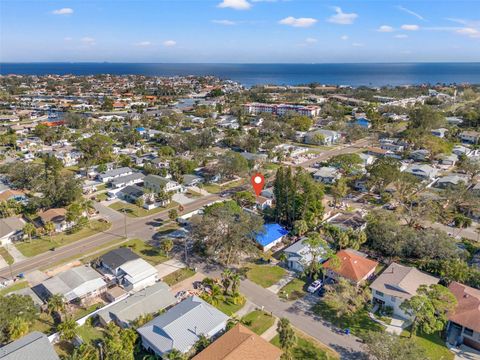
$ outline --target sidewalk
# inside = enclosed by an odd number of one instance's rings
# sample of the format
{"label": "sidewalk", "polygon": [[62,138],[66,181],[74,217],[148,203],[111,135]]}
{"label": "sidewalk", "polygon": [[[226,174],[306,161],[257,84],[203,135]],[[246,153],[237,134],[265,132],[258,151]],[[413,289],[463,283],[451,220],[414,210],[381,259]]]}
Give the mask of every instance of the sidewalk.
{"label": "sidewalk", "polygon": [[289,271],[275,284],[274,284],[267,288],[267,289],[277,295],[281,288],[291,281],[294,277],[294,273]]}
{"label": "sidewalk", "polygon": [[277,332],[277,328],[278,318],[275,318],[274,324],[262,334],[261,335],[262,338],[269,342],[278,334]]}

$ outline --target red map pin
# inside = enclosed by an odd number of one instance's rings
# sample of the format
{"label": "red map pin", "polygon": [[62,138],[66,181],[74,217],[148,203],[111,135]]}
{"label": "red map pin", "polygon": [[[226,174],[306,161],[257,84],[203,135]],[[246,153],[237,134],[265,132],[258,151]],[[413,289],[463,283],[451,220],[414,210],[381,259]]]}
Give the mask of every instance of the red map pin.
{"label": "red map pin", "polygon": [[264,186],[265,182],[264,176],[262,174],[258,173],[256,174],[254,174],[251,178],[251,182],[257,196],[259,196]]}

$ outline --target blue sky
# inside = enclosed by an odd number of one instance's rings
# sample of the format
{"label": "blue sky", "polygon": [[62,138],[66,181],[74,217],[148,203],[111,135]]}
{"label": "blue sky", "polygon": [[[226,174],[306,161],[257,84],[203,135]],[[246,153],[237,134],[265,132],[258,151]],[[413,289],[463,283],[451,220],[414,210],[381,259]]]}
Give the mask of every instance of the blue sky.
{"label": "blue sky", "polygon": [[55,1],[0,0],[0,62],[64,61],[165,62],[296,63],[353,62],[456,61],[480,61],[480,1],[443,0],[405,1],[375,0],[326,1],[321,0],[97,0]]}

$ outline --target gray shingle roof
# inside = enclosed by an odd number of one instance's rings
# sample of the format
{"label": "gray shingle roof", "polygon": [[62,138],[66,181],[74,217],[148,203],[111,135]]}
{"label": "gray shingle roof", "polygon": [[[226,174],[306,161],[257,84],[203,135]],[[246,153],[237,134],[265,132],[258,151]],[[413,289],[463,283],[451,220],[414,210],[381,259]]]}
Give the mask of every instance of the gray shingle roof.
{"label": "gray shingle roof", "polygon": [[59,360],[59,358],[45,334],[35,331],[1,348],[0,349],[0,359],[5,360],[55,360]]}
{"label": "gray shingle roof", "polygon": [[154,349],[159,355],[167,353],[173,349],[176,349],[182,352],[187,352],[195,343],[201,334],[207,335],[216,329],[224,327],[229,317],[195,295],[186,299],[170,309],[164,314],[157,317],[156,318],[137,330],[141,334],[142,338],[156,348]]}
{"label": "gray shingle roof", "polygon": [[148,287],[105,309],[101,310],[98,314],[106,323],[115,320],[126,325],[140,316],[144,314],[155,313],[173,304],[177,301],[171,292],[167,284],[159,282],[154,285]]}
{"label": "gray shingle roof", "polygon": [[141,258],[130,249],[126,247],[121,247],[110,251],[102,256],[100,260],[103,264],[107,266],[111,269],[115,269],[129,261],[139,259],[137,258]]}
{"label": "gray shingle roof", "polygon": [[118,184],[121,184],[136,180],[141,180],[146,176],[141,173],[135,173],[128,175],[119,177],[112,180],[112,185],[115,186]]}

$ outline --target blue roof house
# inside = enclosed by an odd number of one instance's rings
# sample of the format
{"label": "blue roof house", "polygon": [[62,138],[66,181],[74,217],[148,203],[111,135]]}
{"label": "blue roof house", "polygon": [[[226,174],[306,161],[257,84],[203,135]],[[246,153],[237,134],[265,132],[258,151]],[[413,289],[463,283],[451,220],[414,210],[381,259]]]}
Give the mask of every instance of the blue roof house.
{"label": "blue roof house", "polygon": [[364,117],[360,117],[355,120],[355,125],[357,125],[364,128],[370,128],[372,126],[370,120]]}
{"label": "blue roof house", "polygon": [[267,251],[282,241],[284,237],[288,234],[288,231],[278,224],[276,223],[272,223],[270,224],[265,224],[263,232],[256,235],[256,240],[259,245],[263,248],[263,251]]}

